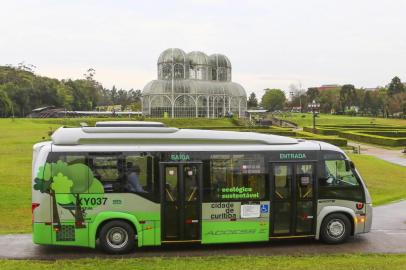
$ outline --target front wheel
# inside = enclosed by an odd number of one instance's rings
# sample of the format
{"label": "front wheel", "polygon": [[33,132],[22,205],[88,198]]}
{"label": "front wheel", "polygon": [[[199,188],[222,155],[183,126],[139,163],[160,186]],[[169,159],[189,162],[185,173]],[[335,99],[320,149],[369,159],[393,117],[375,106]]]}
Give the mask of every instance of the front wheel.
{"label": "front wheel", "polygon": [[329,244],[336,244],[343,243],[348,240],[351,232],[351,225],[350,221],[347,216],[343,214],[338,213],[336,214],[332,214],[327,216],[322,222],[320,234],[323,241]]}
{"label": "front wheel", "polygon": [[114,220],[106,223],[101,229],[99,235],[100,243],[101,247],[105,252],[113,254],[121,254],[130,252],[135,246],[135,233],[133,227],[126,222],[118,220]]}

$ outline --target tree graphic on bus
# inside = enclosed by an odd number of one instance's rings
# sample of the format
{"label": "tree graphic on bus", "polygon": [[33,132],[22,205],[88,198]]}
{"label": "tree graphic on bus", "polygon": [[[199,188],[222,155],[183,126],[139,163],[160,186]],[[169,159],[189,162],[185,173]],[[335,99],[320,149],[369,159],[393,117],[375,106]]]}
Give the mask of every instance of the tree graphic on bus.
{"label": "tree graphic on bus", "polygon": [[86,226],[84,220],[86,207],[82,204],[87,204],[92,198],[97,199],[101,199],[104,194],[104,188],[100,181],[94,177],[93,173],[87,165],[81,163],[73,164],[69,164],[60,160],[55,163],[47,163],[39,168],[33,188],[43,193],[49,194],[52,198],[52,220],[55,231],[61,228],[61,223],[58,211],[58,205],[63,208],[69,211],[75,220],[75,228],[85,228]]}

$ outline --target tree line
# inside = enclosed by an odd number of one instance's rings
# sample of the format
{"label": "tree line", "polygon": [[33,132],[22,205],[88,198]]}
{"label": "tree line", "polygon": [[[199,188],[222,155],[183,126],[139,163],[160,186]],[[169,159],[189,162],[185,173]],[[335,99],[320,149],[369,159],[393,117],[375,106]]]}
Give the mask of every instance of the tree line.
{"label": "tree line", "polygon": [[83,78],[74,80],[70,79],[60,80],[36,75],[34,71],[35,66],[20,63],[16,66],[0,66],[0,117],[8,117],[10,116],[23,117],[30,113],[33,109],[41,107],[52,106],[69,110],[96,110],[103,106],[119,106],[120,110],[132,109],[133,110],[139,110],[141,106],[141,91],[132,89],[128,90],[122,89],[118,89],[114,86],[110,89],[104,88],[101,83],[97,82],[94,78],[95,74],[95,70],[91,68],[86,71]]}
{"label": "tree line", "polygon": [[285,110],[300,110],[302,113],[308,111],[308,104],[314,101],[320,104],[320,112],[325,113],[347,114],[354,115],[366,115],[388,117],[406,117],[406,86],[402,83],[400,78],[396,76],[391,81],[386,87],[379,87],[373,90],[358,88],[351,84],[347,84],[323,90],[319,90],[319,88],[309,88],[305,91],[296,90],[291,92],[291,97],[290,101],[287,100],[285,92],[279,89],[265,89],[266,93],[262,97],[261,102],[259,102],[254,92],[250,94],[247,102],[249,108],[262,107],[270,111]]}

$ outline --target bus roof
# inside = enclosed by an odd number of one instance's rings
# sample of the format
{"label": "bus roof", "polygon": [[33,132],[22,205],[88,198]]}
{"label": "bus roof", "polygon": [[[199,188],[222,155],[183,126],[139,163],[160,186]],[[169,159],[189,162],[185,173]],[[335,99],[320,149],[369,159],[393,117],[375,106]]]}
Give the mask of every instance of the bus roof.
{"label": "bus roof", "polygon": [[262,134],[251,132],[220,131],[210,130],[184,129],[180,129],[160,126],[136,127],[130,125],[128,126],[105,126],[69,128],[63,127],[59,128],[53,133],[52,138],[53,144],[58,145],[77,145],[100,144],[167,144],[171,145],[176,144],[237,144],[262,145],[290,145],[297,144],[302,140],[282,136]]}

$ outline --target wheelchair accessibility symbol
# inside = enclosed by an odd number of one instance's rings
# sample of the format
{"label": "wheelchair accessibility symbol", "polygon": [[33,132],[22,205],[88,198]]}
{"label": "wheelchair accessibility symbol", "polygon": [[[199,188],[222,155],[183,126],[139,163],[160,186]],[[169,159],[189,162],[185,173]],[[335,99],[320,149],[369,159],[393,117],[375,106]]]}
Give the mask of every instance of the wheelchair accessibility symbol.
{"label": "wheelchair accessibility symbol", "polygon": [[268,213],[269,211],[269,206],[267,205],[261,205],[260,208],[260,212],[263,213]]}

